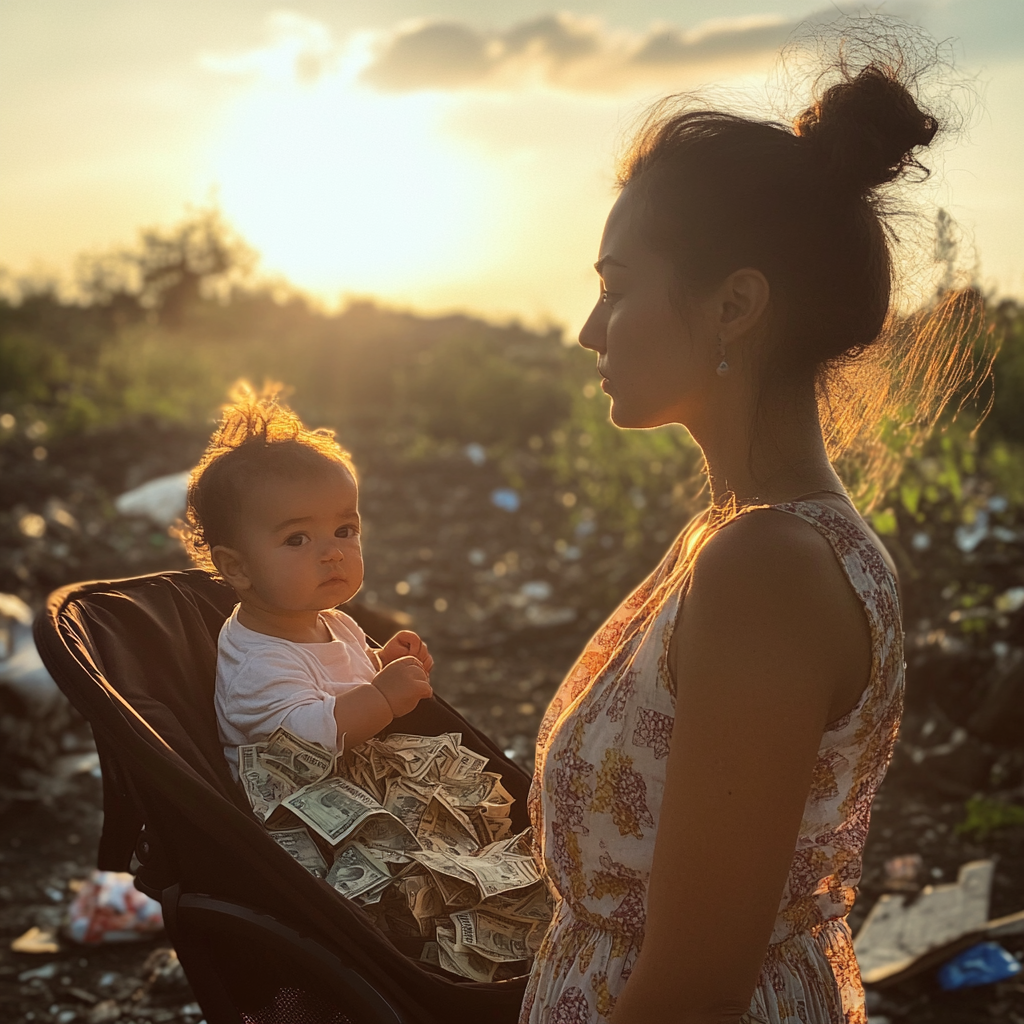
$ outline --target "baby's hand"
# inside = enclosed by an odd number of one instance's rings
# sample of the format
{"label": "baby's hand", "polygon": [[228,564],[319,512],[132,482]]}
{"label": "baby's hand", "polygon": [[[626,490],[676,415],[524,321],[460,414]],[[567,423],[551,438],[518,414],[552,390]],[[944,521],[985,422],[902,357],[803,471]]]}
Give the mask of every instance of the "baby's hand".
{"label": "baby's hand", "polygon": [[412,711],[422,699],[432,696],[432,690],[425,668],[417,658],[410,656],[402,656],[391,662],[374,677],[373,684],[385,696],[394,717],[400,717]]}
{"label": "baby's hand", "polygon": [[433,660],[428,650],[427,646],[415,632],[407,630],[403,630],[394,635],[384,647],[377,652],[381,665],[385,667],[399,658],[410,656],[416,659],[427,673],[431,671],[433,664]]}

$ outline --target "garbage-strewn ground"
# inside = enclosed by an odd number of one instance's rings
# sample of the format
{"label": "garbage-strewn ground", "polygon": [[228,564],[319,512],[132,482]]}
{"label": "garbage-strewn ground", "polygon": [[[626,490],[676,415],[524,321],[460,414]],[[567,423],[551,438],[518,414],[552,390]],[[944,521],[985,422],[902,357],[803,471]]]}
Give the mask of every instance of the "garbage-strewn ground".
{"label": "garbage-strewn ground", "polygon": [[[578,650],[618,595],[624,595],[683,521],[683,512],[668,501],[647,511],[648,547],[623,555],[620,536],[572,528],[565,492],[522,462],[515,512],[498,508],[492,495],[508,478],[486,455],[455,448],[427,459],[392,462],[384,449],[360,451],[367,573],[363,599],[410,615],[435,654],[434,687],[524,763],[531,763],[533,741],[543,709]],[[29,928],[57,925],[77,883],[92,869],[101,819],[100,783],[88,762],[88,735],[81,723],[58,716],[59,732],[35,768],[7,746],[0,804],[0,1021],[198,1021],[202,1015],[160,939],[134,945],[87,948],[62,940],[57,954],[14,954],[9,942]],[[855,928],[883,889],[883,862],[894,854],[921,853],[926,881],[953,881],[960,864],[983,856],[997,859],[991,917],[1024,909],[1024,826],[1005,825],[963,833],[967,799],[983,793],[998,810],[1020,801],[1022,776],[1019,746],[982,741],[965,731],[955,698],[965,684],[984,679],[998,662],[930,628],[913,632],[907,714],[896,759],[875,807],[862,892],[852,917]],[[174,432],[154,439],[108,437],[100,447],[71,441],[40,459],[19,445],[2,447],[4,479],[17,485],[20,503],[2,511],[4,584],[38,605],[46,590],[64,581],[138,573],[186,564],[176,545],[145,520],[119,518],[109,500],[127,485],[189,466],[201,439]],[[969,991],[943,994],[928,974],[871,996],[872,1019],[914,1022],[1024,1021],[1024,978]],[[1011,549],[995,547],[988,557],[1019,580]],[[43,515],[46,529],[38,536],[26,535],[17,522],[27,514]],[[18,709],[5,698],[5,729],[15,728]],[[1003,644],[1015,635],[1013,615],[1000,626]],[[1004,944],[1024,956],[1024,937]]]}

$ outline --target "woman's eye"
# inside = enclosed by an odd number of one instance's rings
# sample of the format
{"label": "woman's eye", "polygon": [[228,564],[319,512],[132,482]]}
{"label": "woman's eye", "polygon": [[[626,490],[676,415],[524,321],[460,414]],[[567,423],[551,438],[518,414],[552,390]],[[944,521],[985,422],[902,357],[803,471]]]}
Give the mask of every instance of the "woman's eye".
{"label": "woman's eye", "polygon": [[620,297],[621,293],[608,292],[608,290],[602,289],[600,295],[600,300],[603,305],[614,306]]}

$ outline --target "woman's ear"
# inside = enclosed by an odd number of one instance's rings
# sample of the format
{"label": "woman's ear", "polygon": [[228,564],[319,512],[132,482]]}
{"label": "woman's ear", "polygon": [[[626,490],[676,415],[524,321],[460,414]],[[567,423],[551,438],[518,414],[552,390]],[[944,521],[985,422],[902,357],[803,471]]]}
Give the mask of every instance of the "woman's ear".
{"label": "woman's ear", "polygon": [[752,268],[744,268],[730,273],[719,290],[719,308],[720,328],[727,341],[735,341],[761,327],[768,311],[770,299],[770,286],[762,271]]}
{"label": "woman's ear", "polygon": [[251,581],[246,573],[244,561],[241,552],[223,545],[216,545],[210,550],[211,558],[217,570],[227,583],[236,591],[248,590],[252,585]]}

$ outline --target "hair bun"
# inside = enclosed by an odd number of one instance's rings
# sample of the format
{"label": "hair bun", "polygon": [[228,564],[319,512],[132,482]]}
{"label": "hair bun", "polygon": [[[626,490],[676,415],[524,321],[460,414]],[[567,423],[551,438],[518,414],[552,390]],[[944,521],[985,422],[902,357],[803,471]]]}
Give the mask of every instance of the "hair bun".
{"label": "hair bun", "polygon": [[820,100],[799,115],[794,124],[796,134],[814,144],[828,164],[830,176],[859,196],[880,185],[894,180],[909,167],[923,168],[912,153],[915,148],[929,145],[939,129],[936,119],[919,108],[914,98],[892,69],[871,63],[854,77],[829,87]]}

